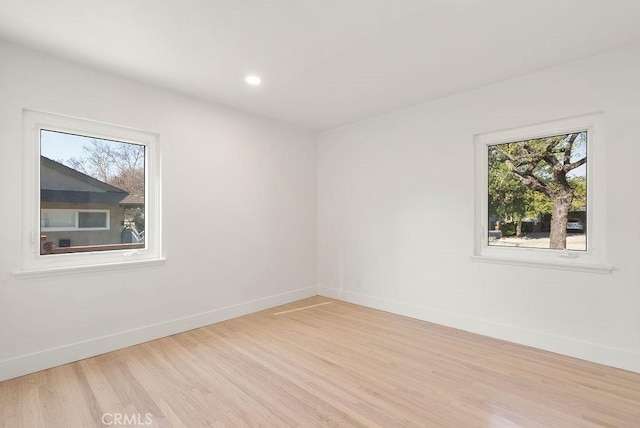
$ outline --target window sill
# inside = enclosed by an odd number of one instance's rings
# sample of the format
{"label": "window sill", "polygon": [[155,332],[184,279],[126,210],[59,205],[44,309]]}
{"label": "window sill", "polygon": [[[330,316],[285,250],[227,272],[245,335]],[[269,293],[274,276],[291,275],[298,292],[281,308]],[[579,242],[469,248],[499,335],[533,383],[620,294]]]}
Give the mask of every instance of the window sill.
{"label": "window sill", "polygon": [[104,271],[121,270],[125,270],[163,265],[167,259],[162,258],[158,259],[144,260],[88,265],[43,269],[24,271],[14,273],[15,278],[20,279],[30,279],[64,275],[69,275],[87,273],[92,273]]}
{"label": "window sill", "polygon": [[608,265],[562,262],[555,262],[539,260],[523,259],[507,258],[488,256],[472,256],[472,261],[477,262],[511,265],[538,268],[575,271],[602,274],[609,274],[613,271],[613,267]]}

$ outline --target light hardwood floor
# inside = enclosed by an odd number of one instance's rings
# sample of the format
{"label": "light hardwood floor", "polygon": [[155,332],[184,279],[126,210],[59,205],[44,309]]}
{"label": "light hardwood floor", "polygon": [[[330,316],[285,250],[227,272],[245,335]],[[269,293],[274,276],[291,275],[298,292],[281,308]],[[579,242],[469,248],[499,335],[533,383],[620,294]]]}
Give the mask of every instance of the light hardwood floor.
{"label": "light hardwood floor", "polygon": [[566,426],[640,427],[640,375],[325,298],[316,297],[0,383],[0,426],[5,427],[82,427],[103,426],[102,419],[112,426],[118,413],[155,427],[250,426],[355,426],[378,427],[430,426],[441,427]]}

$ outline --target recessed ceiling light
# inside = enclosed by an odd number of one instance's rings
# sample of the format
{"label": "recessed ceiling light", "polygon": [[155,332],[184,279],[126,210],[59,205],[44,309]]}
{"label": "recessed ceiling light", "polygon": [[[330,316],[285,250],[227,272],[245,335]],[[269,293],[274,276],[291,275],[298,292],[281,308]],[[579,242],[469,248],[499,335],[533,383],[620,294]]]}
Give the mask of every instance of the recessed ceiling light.
{"label": "recessed ceiling light", "polygon": [[247,77],[246,75],[245,82],[248,84],[254,86],[260,85],[261,83],[261,78],[255,75],[248,75]]}

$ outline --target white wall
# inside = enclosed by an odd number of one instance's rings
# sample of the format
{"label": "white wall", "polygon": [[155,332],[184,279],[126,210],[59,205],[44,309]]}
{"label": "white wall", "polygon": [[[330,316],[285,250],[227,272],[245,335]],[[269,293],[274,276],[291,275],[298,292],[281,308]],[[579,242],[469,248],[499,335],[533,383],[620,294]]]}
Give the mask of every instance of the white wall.
{"label": "white wall", "polygon": [[[640,199],[637,195],[640,154],[640,46],[633,46],[378,117],[320,134],[318,152],[318,278],[320,293],[410,316],[640,372],[640,219]],[[608,261],[616,270],[608,275],[489,264],[473,262],[474,205],[473,136],[477,134],[596,112],[604,111],[607,189],[606,200],[607,218],[606,228]]]}
{"label": "white wall", "polygon": [[[209,104],[6,44],[0,44],[0,271],[0,380],[316,294],[316,138],[312,133],[222,107]],[[158,267],[18,280],[13,277],[19,268],[22,134],[22,108],[53,112],[160,133],[163,174],[163,213],[165,265]]]}

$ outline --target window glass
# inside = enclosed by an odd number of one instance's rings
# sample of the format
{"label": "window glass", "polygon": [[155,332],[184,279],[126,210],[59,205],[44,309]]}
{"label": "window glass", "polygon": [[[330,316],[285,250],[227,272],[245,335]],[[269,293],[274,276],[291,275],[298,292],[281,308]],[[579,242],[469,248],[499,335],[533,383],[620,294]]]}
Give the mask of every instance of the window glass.
{"label": "window glass", "polygon": [[71,253],[75,251],[105,251],[144,247],[145,211],[145,145],[135,144],[43,129],[40,132],[40,180],[41,254]]}
{"label": "window glass", "polygon": [[583,131],[532,139],[488,145],[488,245],[521,248],[535,248],[587,251],[587,131]]}
{"label": "window glass", "polygon": [[107,227],[107,212],[78,212],[78,228],[103,228]]}
{"label": "window glass", "polygon": [[76,228],[76,214],[73,212],[57,211],[47,210],[43,210],[41,217],[41,225],[42,229],[63,228]]}

